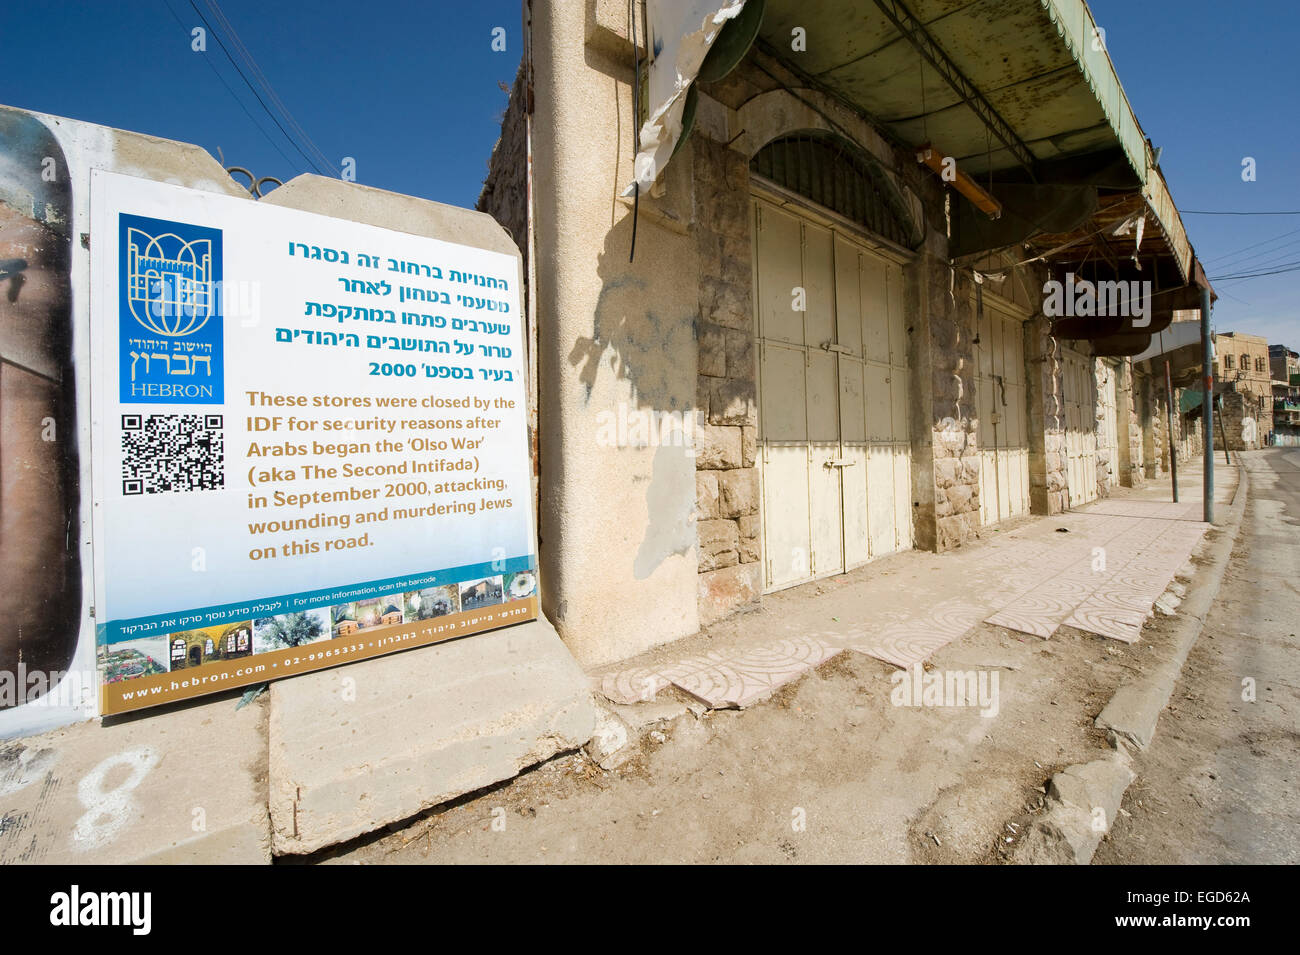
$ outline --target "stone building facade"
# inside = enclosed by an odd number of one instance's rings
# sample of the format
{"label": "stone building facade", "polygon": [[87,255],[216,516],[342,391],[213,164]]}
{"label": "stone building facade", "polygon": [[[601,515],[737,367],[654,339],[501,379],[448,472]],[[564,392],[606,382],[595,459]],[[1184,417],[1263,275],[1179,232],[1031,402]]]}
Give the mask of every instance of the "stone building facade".
{"label": "stone building facade", "polygon": [[[1272,372],[1267,339],[1239,332],[1228,332],[1214,335],[1216,392],[1224,398],[1223,411],[1230,448],[1257,448],[1263,446],[1268,434],[1274,430]],[[1216,447],[1221,447],[1222,437],[1216,430]],[[1234,394],[1241,396],[1227,400]]]}
{"label": "stone building facade", "polygon": [[[952,235],[961,197],[900,140],[764,46],[755,46],[721,79],[694,85],[693,127],[655,183],[632,198],[635,75],[648,52],[629,35],[627,5],[603,0],[570,3],[531,3],[532,76],[517,78],[478,207],[494,215],[534,259],[528,295],[536,310],[537,440],[542,607],[580,661],[590,666],[619,660],[758,605],[766,592],[849,569],[901,549],[949,550],[976,540],[994,523],[1022,513],[1053,514],[1160,474],[1161,399],[1125,358],[1098,364],[1088,341],[1056,338],[1042,298],[1052,265],[1011,242],[986,253],[957,256]],[[604,441],[601,423],[611,415],[678,416],[687,441]],[[773,303],[788,292],[822,298],[801,317],[802,337],[783,337]],[[534,189],[529,210],[520,131],[531,116]],[[847,186],[867,193],[865,209],[840,203]],[[863,334],[845,326],[845,307],[860,309]],[[786,533],[807,523],[806,545]],[[824,248],[832,262],[817,286]],[[868,413],[866,425],[854,417],[858,399]],[[799,436],[775,433],[793,421]]]}
{"label": "stone building facade", "polygon": [[756,463],[757,436],[756,349],[751,329],[753,312],[748,204],[748,170],[744,157],[703,138],[694,144],[693,159],[695,239],[699,258],[699,293],[696,488],[701,626],[706,626],[725,613],[756,601],[763,587],[760,570],[759,479]]}

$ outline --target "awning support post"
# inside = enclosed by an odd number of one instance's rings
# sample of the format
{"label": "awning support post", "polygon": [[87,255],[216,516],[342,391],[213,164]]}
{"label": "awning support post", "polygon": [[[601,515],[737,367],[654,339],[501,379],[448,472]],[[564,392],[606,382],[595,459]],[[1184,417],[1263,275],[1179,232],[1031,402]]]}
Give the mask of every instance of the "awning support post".
{"label": "awning support post", "polygon": [[1214,508],[1213,402],[1213,369],[1211,351],[1210,324],[1211,303],[1209,287],[1201,287],[1201,336],[1203,367],[1203,467],[1204,471],[1203,494],[1203,521],[1213,524]]}
{"label": "awning support post", "polygon": [[1170,364],[1167,358],[1165,362],[1167,426],[1169,437],[1171,482],[1173,503],[1179,503],[1177,472],[1177,447],[1172,423],[1176,420],[1173,408],[1173,401],[1174,395],[1171,382]]}

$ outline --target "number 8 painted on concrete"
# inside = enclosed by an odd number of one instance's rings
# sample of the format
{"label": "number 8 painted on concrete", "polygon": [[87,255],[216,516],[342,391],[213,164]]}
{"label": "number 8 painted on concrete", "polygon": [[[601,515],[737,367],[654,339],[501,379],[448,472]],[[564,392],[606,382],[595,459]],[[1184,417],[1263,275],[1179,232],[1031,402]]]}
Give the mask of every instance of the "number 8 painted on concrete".
{"label": "number 8 painted on concrete", "polygon": [[[74,845],[83,851],[102,848],[116,839],[122,830],[131,822],[134,803],[131,794],[158,762],[158,756],[148,747],[140,747],[118,753],[105,759],[78,783],[78,798],[87,811],[76,823],[71,836]],[[130,769],[128,776],[112,790],[104,792],[103,785],[111,769],[124,765]]]}

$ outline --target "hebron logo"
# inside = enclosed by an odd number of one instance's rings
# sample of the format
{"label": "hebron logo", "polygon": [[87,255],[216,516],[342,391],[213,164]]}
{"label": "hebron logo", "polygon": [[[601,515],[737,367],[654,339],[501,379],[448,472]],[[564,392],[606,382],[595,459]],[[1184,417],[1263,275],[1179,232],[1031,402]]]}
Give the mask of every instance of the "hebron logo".
{"label": "hebron logo", "polygon": [[224,402],[224,339],[222,305],[223,253],[221,229],[121,213],[119,219],[119,400],[123,403],[216,404]]}
{"label": "hebron logo", "polygon": [[54,926],[130,926],[135,936],[148,935],[151,930],[151,892],[81,892],[75,883],[68,892],[58,892],[51,896],[50,924]]}

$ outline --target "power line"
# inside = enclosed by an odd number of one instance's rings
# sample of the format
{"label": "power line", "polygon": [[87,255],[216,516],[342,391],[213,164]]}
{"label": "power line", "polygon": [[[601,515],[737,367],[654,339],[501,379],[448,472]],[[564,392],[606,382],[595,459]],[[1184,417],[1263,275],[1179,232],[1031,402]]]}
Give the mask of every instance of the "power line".
{"label": "power line", "polygon": [[1295,234],[1300,233],[1300,229],[1296,229],[1268,239],[1225,253],[1221,255],[1202,260],[1203,263],[1235,258],[1241,253]]}
{"label": "power line", "polygon": [[303,150],[296,140],[289,134],[248,79],[223,42],[219,33],[213,28],[197,5],[194,0],[189,0],[190,4],[229,61],[251,92],[282,134],[304,159],[320,173],[325,172]]}
{"label": "power line", "polygon": [[[1219,270],[1224,271],[1255,271],[1275,264],[1281,260],[1295,255],[1298,250],[1282,247],[1277,248],[1229,265],[1220,265]],[[1295,243],[1287,243],[1292,246]]]}
{"label": "power line", "polygon": [[1256,212],[1246,211],[1215,211],[1193,210],[1178,210],[1183,215],[1203,215],[1226,216],[1293,216],[1300,215],[1300,211],[1260,211]]}
{"label": "power line", "polygon": [[292,129],[305,143],[314,156],[322,162],[326,168],[334,170],[334,165],[318,147],[303,127],[298,123],[274,89],[216,0],[205,0],[207,7],[225,31],[236,51],[252,73],[259,85],[275,105]]}
{"label": "power line", "polygon": [[1242,273],[1237,275],[1221,276],[1211,278],[1211,282],[1217,282],[1236,281],[1292,272],[1300,270],[1300,260],[1296,260],[1289,263],[1285,263],[1286,267],[1279,268],[1275,270],[1247,273]]}
{"label": "power line", "polygon": [[[289,167],[294,167],[295,163],[289,159],[282,149],[256,120],[213,64],[209,58],[204,55],[203,59],[223,86],[248,118],[268,142],[281,156]],[[189,35],[191,30],[180,19],[168,0],[163,1],[179,26]]]}
{"label": "power line", "polygon": [[1291,247],[1300,243],[1300,239],[1273,248],[1248,254],[1243,257],[1239,256],[1232,260],[1221,262],[1215,265],[1215,270],[1222,274],[1240,274],[1262,270],[1283,260],[1295,256],[1298,250]]}

